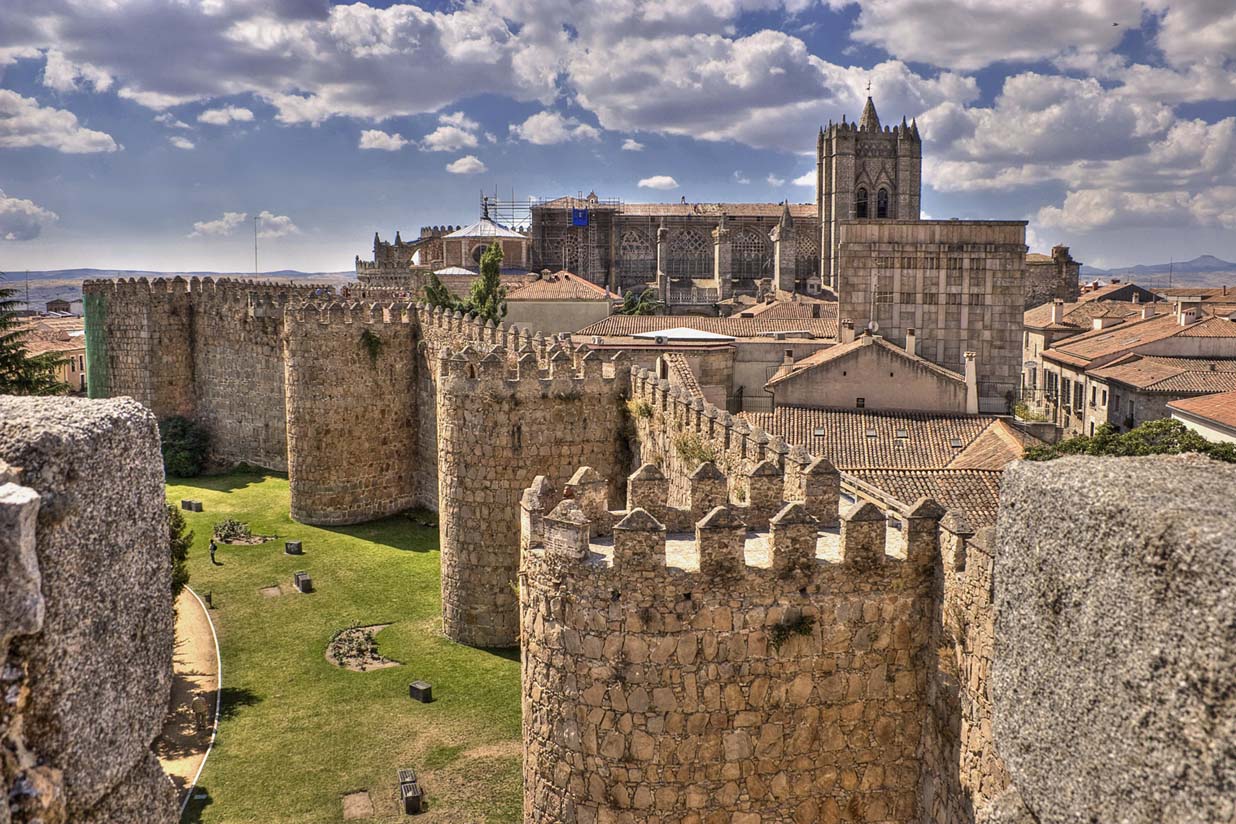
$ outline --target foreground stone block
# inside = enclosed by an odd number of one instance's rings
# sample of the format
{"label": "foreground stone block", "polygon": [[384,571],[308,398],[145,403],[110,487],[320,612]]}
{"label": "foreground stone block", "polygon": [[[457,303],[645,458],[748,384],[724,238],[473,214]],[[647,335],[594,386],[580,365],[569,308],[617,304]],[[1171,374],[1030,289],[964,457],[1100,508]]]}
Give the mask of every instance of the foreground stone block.
{"label": "foreground stone block", "polygon": [[[169,697],[173,643],[173,617],[163,478],[156,421],[148,411],[129,399],[97,401],[0,397],[0,463],[8,463],[4,497],[9,515],[32,493],[40,499],[32,536],[28,515],[0,521],[5,584],[0,587],[0,641],[8,635],[7,664],[25,673],[11,714],[0,717],[0,736],[20,736],[25,753],[0,768],[0,799],[32,769],[44,786],[45,820],[55,820],[59,808],[67,821],[119,824],[175,821],[173,790],[149,749],[162,724]],[[22,583],[39,582],[42,620],[36,620],[40,603]]]}
{"label": "foreground stone block", "polygon": [[995,743],[1026,806],[1041,823],[1085,821],[1125,823],[1231,821],[1236,815],[1236,618],[1236,467],[1193,456],[1142,458],[1070,458],[1044,463],[1017,463],[1005,473],[998,529],[999,546],[994,577],[998,612],[992,694]]}

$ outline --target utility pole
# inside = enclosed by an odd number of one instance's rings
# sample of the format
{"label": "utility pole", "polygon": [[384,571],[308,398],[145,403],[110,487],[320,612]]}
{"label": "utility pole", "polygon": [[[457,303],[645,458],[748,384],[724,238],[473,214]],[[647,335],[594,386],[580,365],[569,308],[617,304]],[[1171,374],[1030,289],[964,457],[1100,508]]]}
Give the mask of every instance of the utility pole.
{"label": "utility pole", "polygon": [[258,237],[260,220],[260,216],[254,216],[254,274],[258,274]]}

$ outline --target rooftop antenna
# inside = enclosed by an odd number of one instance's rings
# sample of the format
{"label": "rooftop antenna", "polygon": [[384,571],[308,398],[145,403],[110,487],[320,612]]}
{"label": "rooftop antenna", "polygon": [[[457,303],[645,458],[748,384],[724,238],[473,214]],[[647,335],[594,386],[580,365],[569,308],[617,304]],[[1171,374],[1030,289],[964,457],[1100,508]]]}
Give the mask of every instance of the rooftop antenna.
{"label": "rooftop antenna", "polygon": [[1169,280],[1168,287],[1171,288],[1172,286],[1173,275],[1174,265],[1174,256],[1169,257]]}

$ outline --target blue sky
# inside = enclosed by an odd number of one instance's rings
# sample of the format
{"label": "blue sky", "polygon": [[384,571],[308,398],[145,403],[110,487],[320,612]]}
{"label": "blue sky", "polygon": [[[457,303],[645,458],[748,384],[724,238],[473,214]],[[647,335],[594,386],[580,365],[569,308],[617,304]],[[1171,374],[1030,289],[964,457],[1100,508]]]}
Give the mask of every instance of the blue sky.
{"label": "blue sky", "polygon": [[1032,248],[1068,243],[1078,259],[1100,266],[1189,258],[1205,252],[1236,260],[1236,7],[1224,0],[862,0],[677,0],[673,4],[617,0],[478,0],[464,3],[331,5],[324,0],[4,0],[0,19],[0,270],[90,267],[246,271],[252,268],[253,216],[262,215],[260,269],[340,270],[367,254],[373,233],[414,235],[421,225],[474,220],[481,189],[522,197],[593,191],[630,201],[810,201],[815,130],[830,119],[858,116],[868,81],[884,122],[916,117],[924,137],[923,211],[927,216],[1029,220]]}

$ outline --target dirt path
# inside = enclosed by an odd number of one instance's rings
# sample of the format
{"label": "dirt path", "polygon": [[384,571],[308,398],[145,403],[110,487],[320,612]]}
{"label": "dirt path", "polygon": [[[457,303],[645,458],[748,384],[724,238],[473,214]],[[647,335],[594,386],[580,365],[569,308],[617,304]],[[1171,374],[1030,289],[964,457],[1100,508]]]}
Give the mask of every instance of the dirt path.
{"label": "dirt path", "polygon": [[[218,684],[217,660],[214,636],[207,616],[201,605],[191,592],[185,590],[178,598],[175,632],[174,673],[170,710],[161,734],[155,743],[155,750],[165,771],[175,784],[179,794],[183,794],[196,775],[209,747],[214,717]],[[199,730],[196,725],[192,705],[193,697],[201,695],[208,708],[207,723]]]}

